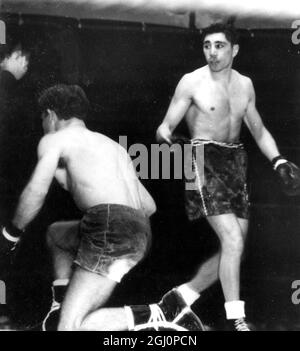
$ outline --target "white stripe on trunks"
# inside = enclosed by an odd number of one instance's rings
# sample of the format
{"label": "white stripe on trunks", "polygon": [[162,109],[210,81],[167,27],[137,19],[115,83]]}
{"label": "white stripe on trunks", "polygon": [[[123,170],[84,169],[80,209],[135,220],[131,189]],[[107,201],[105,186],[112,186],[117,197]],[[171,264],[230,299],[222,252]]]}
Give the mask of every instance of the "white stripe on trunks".
{"label": "white stripe on trunks", "polygon": [[192,139],[191,142],[192,146],[198,146],[202,145],[213,144],[219,146],[230,148],[244,148],[243,143],[231,143],[221,142],[213,140],[209,140],[194,138],[196,139]]}
{"label": "white stripe on trunks", "polygon": [[197,182],[197,184],[201,199],[204,211],[206,216],[208,216],[208,213],[202,189],[201,178],[199,174],[199,171],[197,163],[195,158],[193,154],[192,155],[192,164],[195,171]]}

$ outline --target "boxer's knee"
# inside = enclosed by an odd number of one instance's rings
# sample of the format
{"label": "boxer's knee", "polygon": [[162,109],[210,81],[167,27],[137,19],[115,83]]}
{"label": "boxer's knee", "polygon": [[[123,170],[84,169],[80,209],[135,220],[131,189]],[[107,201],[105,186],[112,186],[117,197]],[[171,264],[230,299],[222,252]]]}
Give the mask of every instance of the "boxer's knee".
{"label": "boxer's knee", "polygon": [[236,256],[241,256],[244,250],[244,238],[240,228],[236,227],[235,227],[224,231],[224,235],[222,237],[221,244],[222,252],[225,253]]}
{"label": "boxer's knee", "polygon": [[57,330],[60,331],[80,331],[82,322],[80,318],[69,319],[69,320],[62,317],[59,322]]}
{"label": "boxer's knee", "polygon": [[[91,329],[90,313],[84,313],[76,308],[70,308],[69,305],[66,309],[63,305],[61,312],[57,329],[59,331],[87,331],[95,329],[93,328]],[[101,326],[107,326],[107,322],[105,319],[105,313],[104,316],[101,312],[101,308],[97,312],[97,330],[102,330]]]}

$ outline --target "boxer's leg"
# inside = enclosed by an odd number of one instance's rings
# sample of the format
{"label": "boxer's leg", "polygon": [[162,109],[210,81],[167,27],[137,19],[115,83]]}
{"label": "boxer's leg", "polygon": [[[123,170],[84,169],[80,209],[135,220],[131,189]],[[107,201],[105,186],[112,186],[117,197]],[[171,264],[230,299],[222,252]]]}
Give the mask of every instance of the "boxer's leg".
{"label": "boxer's leg", "polygon": [[103,309],[104,306],[117,284],[133,267],[145,257],[151,240],[151,230],[148,219],[142,212],[129,207],[111,204],[103,204],[88,210],[82,220],[80,228],[82,237],[74,263],[78,265],[72,278],[62,306],[62,310],[58,330],[128,330],[127,315],[124,308]]}
{"label": "boxer's leg", "polygon": [[56,330],[60,312],[61,303],[63,302],[72,272],[72,266],[77,250],[79,243],[79,221],[64,221],[60,222],[56,222],[48,227],[46,238],[48,247],[52,258],[53,266],[53,275],[54,279],[52,285],[52,303],[49,311],[43,321],[42,326],[42,330]]}
{"label": "boxer's leg", "polygon": [[54,280],[61,279],[69,279],[71,275],[72,271],[72,266],[76,253],[79,243],[79,221],[62,221],[60,222],[56,222],[52,224],[48,227],[46,238],[47,238],[47,245],[50,251],[53,263],[53,270]]}
{"label": "boxer's leg", "polygon": [[230,323],[232,329],[238,331],[251,331],[245,319],[245,314],[244,301],[240,301],[240,267],[244,246],[245,236],[248,224],[246,220],[238,220],[237,216],[233,214],[225,214],[223,215],[208,217],[208,221],[220,239],[221,247],[219,271],[219,275],[225,299],[225,304],[226,316]]}
{"label": "boxer's leg", "polygon": [[[238,222],[240,226],[244,242],[245,244],[247,237],[247,236],[249,225],[249,220],[247,219],[241,218],[237,218]],[[242,262],[244,259],[244,251],[241,258]]]}
{"label": "boxer's leg", "polygon": [[246,240],[249,224],[249,220],[247,219],[241,218],[237,218],[238,222],[240,226],[241,230],[244,240],[244,241]]}
{"label": "boxer's leg", "polygon": [[220,239],[221,249],[220,257],[219,274],[226,302],[229,301],[239,300],[240,282],[240,264],[244,246],[244,238],[241,227],[236,216],[233,214],[225,214],[221,215],[208,217],[208,221]]}
{"label": "boxer's leg", "polygon": [[187,283],[186,284],[194,291],[200,293],[205,290],[212,285],[218,280],[219,276],[220,251],[208,259],[199,267],[197,272],[193,278]]}
{"label": "boxer's leg", "polygon": [[[208,288],[213,284],[219,279],[219,278],[220,251],[211,257],[202,264],[195,275],[186,285],[194,291],[200,293]],[[240,227],[241,233],[245,242],[247,234],[248,228],[248,220],[241,218],[237,218],[238,223]]]}
{"label": "boxer's leg", "polygon": [[[124,308],[109,308],[101,309],[110,296],[117,284],[118,283],[99,274],[93,273],[79,267],[77,267],[73,276],[62,307],[61,316],[58,328],[58,330],[64,331],[69,330],[107,330],[111,331],[116,330],[124,330],[128,329],[126,316]],[[96,312],[91,313],[96,310]]]}

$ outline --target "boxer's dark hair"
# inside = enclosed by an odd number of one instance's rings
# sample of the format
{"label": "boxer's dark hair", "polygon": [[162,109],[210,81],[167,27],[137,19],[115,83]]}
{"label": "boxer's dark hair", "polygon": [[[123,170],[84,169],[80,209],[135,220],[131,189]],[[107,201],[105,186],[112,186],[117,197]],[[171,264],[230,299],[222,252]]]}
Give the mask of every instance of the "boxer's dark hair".
{"label": "boxer's dark hair", "polygon": [[233,45],[238,44],[239,38],[238,32],[237,31],[235,27],[231,24],[218,22],[211,25],[203,29],[201,34],[202,40],[203,43],[204,41],[206,36],[211,34],[220,33],[224,33],[225,36],[228,41]]}
{"label": "boxer's dark hair", "polygon": [[87,97],[82,88],[77,85],[58,84],[48,88],[42,92],[38,99],[38,103],[42,113],[48,109],[53,110],[57,115],[59,119],[63,119],[67,120],[74,117],[84,120],[86,117],[90,106],[89,101]]}

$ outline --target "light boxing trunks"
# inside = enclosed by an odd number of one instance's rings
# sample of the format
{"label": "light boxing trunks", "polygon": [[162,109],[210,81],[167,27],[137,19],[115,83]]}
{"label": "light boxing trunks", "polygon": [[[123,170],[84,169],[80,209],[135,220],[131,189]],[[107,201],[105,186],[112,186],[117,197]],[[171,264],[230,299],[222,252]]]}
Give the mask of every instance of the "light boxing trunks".
{"label": "light boxing trunks", "polygon": [[127,206],[115,204],[100,204],[87,210],[80,223],[80,242],[77,255],[74,263],[89,271],[105,276],[119,283],[124,275],[136,265],[140,261],[144,258],[151,244],[151,231],[149,218],[141,211]]}

